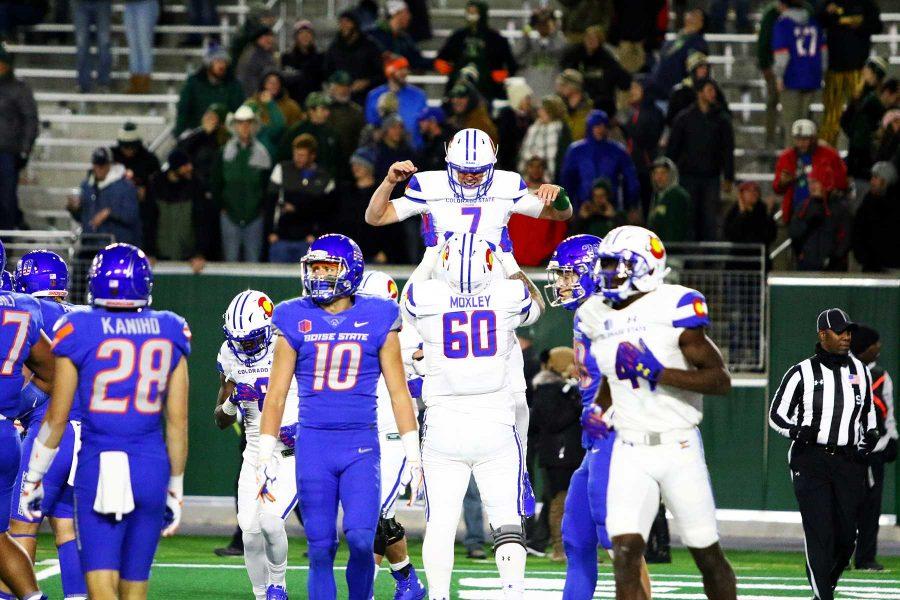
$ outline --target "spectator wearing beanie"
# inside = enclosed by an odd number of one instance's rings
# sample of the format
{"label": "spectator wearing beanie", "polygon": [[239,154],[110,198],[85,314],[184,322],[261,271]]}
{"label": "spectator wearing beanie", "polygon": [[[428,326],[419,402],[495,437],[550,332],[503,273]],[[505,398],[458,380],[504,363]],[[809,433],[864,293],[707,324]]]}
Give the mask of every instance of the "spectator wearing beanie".
{"label": "spectator wearing beanie", "polygon": [[774,24],[771,41],[774,58],[773,69],[780,93],[782,108],[782,128],[786,133],[794,121],[809,117],[809,107],[815,94],[822,86],[823,67],[828,63],[828,49],[823,32],[815,18],[811,17],[806,9],[798,1],[798,6],[791,5],[783,11]]}
{"label": "spectator wearing beanie", "polygon": [[101,147],[94,150],[91,157],[91,168],[86,179],[80,185],[79,194],[68,199],[67,208],[81,226],[84,234],[110,234],[116,242],[128,243],[139,247],[143,245],[141,224],[136,187],[126,178],[126,170],[124,166],[113,162],[112,154],[109,149]]}
{"label": "spectator wearing beanie", "polygon": [[500,109],[495,120],[497,126],[499,138],[499,148],[503,149],[499,154],[496,169],[518,171],[520,149],[528,129],[535,120],[536,111],[534,105],[534,91],[528,84],[518,78],[506,81],[506,87],[509,104]]}
{"label": "spectator wearing beanie", "polygon": [[797,269],[803,271],[847,271],[847,257],[850,247],[850,231],[851,217],[845,195],[834,188],[834,176],[830,168],[814,165],[808,176],[809,194],[805,201],[797,206],[788,225],[788,229],[797,263]]}
{"label": "spectator wearing beanie", "polygon": [[734,179],[734,136],[730,116],[716,103],[716,88],[707,80],[697,82],[697,101],[677,116],[672,127],[666,153],[678,167],[681,185],[688,191],[694,203],[695,231],[698,241],[714,241],[718,239],[718,218],[722,191],[730,194]]}
{"label": "spectator wearing beanie", "polygon": [[491,118],[484,100],[473,86],[467,83],[460,82],[451,89],[449,96],[450,114],[448,121],[452,127],[458,130],[469,128],[474,128],[485,131],[496,146],[499,140],[499,134],[496,127]]}
{"label": "spectator wearing beanie", "polygon": [[581,234],[588,234],[603,237],[616,227],[626,224],[624,213],[617,211],[612,202],[612,187],[608,179],[599,176],[592,184],[590,197],[580,205],[575,226],[576,231]]}
{"label": "spectator wearing beanie", "polygon": [[809,194],[808,176],[811,170],[816,166],[831,173],[833,186],[838,190],[846,191],[848,187],[846,166],[835,149],[819,140],[815,123],[807,119],[801,119],[794,122],[791,128],[793,143],[792,147],[782,151],[776,162],[773,184],[773,189],[776,194],[783,195],[782,204],[782,219],[785,224],[790,223],[793,211],[806,200]]}
{"label": "spectator wearing beanie", "polygon": [[567,123],[573,139],[578,140],[584,137],[586,132],[585,126],[588,115],[593,109],[594,104],[592,100],[584,91],[584,75],[576,69],[566,69],[557,77],[555,86],[557,95],[564,100],[567,111]]}
{"label": "spectator wearing beanie", "polygon": [[467,0],[465,11],[465,25],[454,31],[441,48],[434,63],[435,70],[448,77],[448,89],[452,89],[464,68],[471,67],[477,72],[477,89],[488,103],[503,96],[505,91],[503,85],[507,77],[516,74],[518,67],[508,42],[497,30],[490,27],[488,21],[488,4],[479,0]]}
{"label": "spectator wearing beanie", "polygon": [[329,77],[326,87],[329,102],[329,115],[327,123],[337,137],[339,149],[336,178],[343,179],[350,177],[349,158],[358,146],[358,141],[365,124],[365,118],[363,109],[352,98],[351,88],[352,80],[349,74],[343,71],[336,71]]}
{"label": "spectator wearing beanie", "polygon": [[415,71],[426,71],[432,68],[432,62],[423,57],[415,42],[408,32],[412,16],[408,4],[402,0],[388,0],[385,6],[386,18],[376,23],[375,27],[367,32],[369,36],[380,48],[383,54],[390,56],[402,56],[407,60],[410,68]]}
{"label": "spectator wearing beanie", "polygon": [[252,33],[252,43],[245,48],[238,59],[236,67],[236,77],[242,87],[245,97],[252,96],[259,88],[264,74],[271,70],[277,70],[278,64],[275,48],[275,35],[271,28],[263,25]]}
{"label": "spectator wearing beanie", "polygon": [[398,113],[402,120],[407,132],[411,137],[414,148],[419,148],[422,144],[417,125],[417,118],[420,113],[427,105],[427,95],[424,90],[407,82],[410,64],[404,56],[394,56],[385,62],[384,71],[387,83],[373,89],[369,93],[366,99],[365,111],[366,121],[373,124],[378,121],[377,106],[378,99],[385,93],[392,92],[398,97]]}
{"label": "spectator wearing beanie", "polygon": [[221,104],[230,112],[236,110],[242,103],[245,97],[241,86],[229,69],[230,57],[221,47],[211,46],[204,58],[204,64],[198,72],[188,77],[179,95],[174,135],[178,136],[188,129],[200,126],[201,119],[208,107],[214,104]]}
{"label": "spectator wearing beanie", "polygon": [[294,33],[294,44],[290,51],[281,56],[281,64],[285,78],[285,85],[291,98],[295,100],[298,104],[303,105],[309,93],[320,90],[326,78],[324,68],[324,55],[317,49],[315,41],[315,32],[311,22],[304,19],[296,22],[293,29]]}
{"label": "spectator wearing beanie", "polygon": [[561,170],[563,158],[572,141],[568,126],[565,120],[566,110],[563,102],[557,95],[547,95],[542,100],[537,112],[537,120],[528,128],[519,153],[519,163],[516,170],[521,173],[525,171],[526,162],[535,157],[543,159],[546,165],[546,177],[549,182],[555,182]]}
{"label": "spectator wearing beanie", "polygon": [[823,96],[824,111],[820,137],[830,145],[835,146],[839,130],[839,119],[845,105],[851,98],[858,85],[862,70],[871,52],[871,36],[881,32],[883,27],[878,6],[875,0],[830,0],[826,2],[820,2],[816,14],[817,21],[825,29],[829,50],[829,60],[825,77],[825,88]]}
{"label": "spectator wearing beanie", "polygon": [[[508,232],[512,243],[514,256],[519,265],[526,266],[543,266],[558,245],[566,235],[567,223],[563,221],[554,221],[542,219],[535,219],[519,214],[512,214],[508,223]],[[528,189],[532,193],[549,180],[546,174],[546,160],[535,156],[525,162],[524,168],[521,172]]]}
{"label": "spectator wearing beanie", "polygon": [[562,68],[578,70],[583,76],[583,90],[594,101],[594,108],[603,110],[611,117],[615,117],[616,107],[616,90],[623,91],[629,88],[631,81],[631,76],[621,65],[613,54],[605,45],[605,35],[600,27],[592,26],[585,30],[582,43],[567,47],[560,62]]}
{"label": "spectator wearing beanie", "polygon": [[611,194],[610,201],[618,212],[627,211],[629,215],[629,222],[638,222],[640,218],[640,190],[634,165],[625,148],[619,143],[608,139],[610,117],[603,111],[594,109],[588,116],[586,123],[587,132],[583,139],[576,141],[570,145],[564,157],[559,178],[560,183],[566,190],[573,202],[573,209],[577,211],[581,203],[590,198],[593,182],[599,177],[605,177],[611,184]]}
{"label": "spectator wearing beanie", "polygon": [[[446,168],[446,147],[452,139],[453,132],[448,128],[446,115],[440,107],[426,107],[420,114],[417,119],[418,128],[424,144],[417,153],[415,163],[421,171],[442,170]],[[379,231],[384,228],[375,228]]]}
{"label": "spectator wearing beanie", "polygon": [[707,55],[701,52],[694,51],[689,54],[685,64],[689,75],[684,80],[673,88],[670,96],[666,114],[666,125],[671,126],[677,116],[685,109],[695,102],[697,98],[697,84],[701,81],[707,81],[712,83],[716,90],[716,102],[726,113],[730,114],[726,98],[717,82],[713,78]]}
{"label": "spectator wearing beanie", "polygon": [[[848,138],[847,169],[849,176],[855,180],[854,185],[857,200],[861,201],[867,190],[871,166],[875,160],[873,142],[885,113],[889,110],[895,108],[900,100],[900,83],[897,79],[889,78],[864,97],[849,103],[841,118],[841,126]],[[853,204],[853,211],[859,204]]]}
{"label": "spectator wearing beanie", "polygon": [[278,157],[279,161],[288,160],[293,156],[293,140],[303,133],[310,133],[316,140],[318,145],[317,152],[317,162],[319,166],[333,175],[340,172],[339,162],[341,154],[341,147],[334,129],[330,125],[329,120],[331,115],[329,97],[321,92],[314,92],[308,96],[306,101],[307,119],[287,129],[282,137],[279,147]]}
{"label": "spectator wearing beanie", "polygon": [[376,43],[366,36],[360,29],[359,18],[352,10],[346,10],[339,15],[338,34],[325,52],[324,69],[327,76],[339,70],[349,73],[352,79],[351,92],[353,100],[363,106],[369,91],[383,82],[383,69],[381,57],[381,50]]}
{"label": "spectator wearing beanie", "polygon": [[645,93],[646,77],[636,76],[632,81],[629,93],[629,103],[619,114],[620,126],[625,137],[626,146],[635,165],[641,189],[642,208],[645,214],[649,209],[652,189],[650,178],[651,165],[659,152],[659,144],[665,125],[665,119],[660,109]]}
{"label": "spectator wearing beanie", "polygon": [[900,221],[900,199],[897,185],[898,177],[896,167],[891,162],[879,162],[872,165],[870,186],[854,218],[852,240],[854,256],[865,272],[881,272],[900,269],[900,246],[897,235],[897,225]]}
{"label": "spectator wearing beanie", "polygon": [[520,67],[519,76],[526,81],[534,91],[535,97],[541,97],[554,92],[556,78],[560,72],[561,60],[566,46],[566,42],[552,9],[548,7],[541,7],[533,11],[528,23],[524,28],[522,37],[514,45],[514,56]]}
{"label": "spectator wearing beanie", "polygon": [[124,166],[129,178],[136,188],[139,205],[140,218],[143,230],[144,249],[153,256],[153,249],[152,245],[155,241],[154,225],[156,217],[152,203],[147,201],[147,187],[151,177],[160,171],[160,163],[156,155],[144,145],[135,124],[127,121],[117,133],[117,145],[111,149],[113,161]]}
{"label": "spectator wearing beanie", "polygon": [[761,244],[767,247],[774,241],[777,231],[777,227],[766,204],[761,201],[761,191],[759,186],[756,182],[744,181],[738,187],[738,199],[729,209],[725,216],[723,230],[724,240],[733,243],[740,243]]}
{"label": "spectator wearing beanie", "polygon": [[647,220],[647,227],[667,242],[687,242],[696,240],[695,227],[696,220],[694,203],[687,191],[679,185],[679,177],[678,168],[672,160],[666,157],[661,157],[653,161],[651,175],[653,194]]}
{"label": "spectator wearing beanie", "polygon": [[232,136],[225,124],[228,112],[223,104],[212,104],[203,115],[200,127],[183,132],[178,141],[177,147],[185,152],[191,160],[193,168],[193,177],[198,180],[206,194],[210,195],[212,169],[221,148],[227,141]]}

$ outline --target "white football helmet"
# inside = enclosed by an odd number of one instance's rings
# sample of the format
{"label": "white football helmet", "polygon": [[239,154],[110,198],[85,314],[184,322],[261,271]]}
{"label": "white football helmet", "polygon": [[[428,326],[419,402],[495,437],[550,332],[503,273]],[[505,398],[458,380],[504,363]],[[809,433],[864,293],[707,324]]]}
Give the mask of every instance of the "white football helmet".
{"label": "white football helmet", "polygon": [[460,198],[475,199],[484,196],[492,183],[494,171],[494,166],[497,161],[497,152],[492,140],[485,132],[478,129],[468,128],[456,133],[447,148],[446,159],[449,184],[455,195]]}
{"label": "white football helmet", "polygon": [[274,304],[265,293],[254,290],[248,290],[238,294],[230,303],[224,315],[224,334],[229,347],[237,359],[247,366],[251,365],[264,355],[269,346],[273,335],[272,324],[272,316],[274,309]]}
{"label": "white football helmet", "polygon": [[399,303],[399,290],[397,285],[393,278],[382,271],[366,270],[363,276],[362,281],[357,289],[357,293],[364,295],[379,297],[392,300]]}
{"label": "white football helmet", "polygon": [[662,242],[654,232],[638,226],[621,226],[612,230],[603,239],[598,248],[599,260],[597,264],[599,289],[606,298],[619,302],[635,294],[653,291],[660,285],[669,271],[666,265],[666,251]]}
{"label": "white football helmet", "polygon": [[454,234],[448,238],[441,249],[439,262],[435,268],[435,278],[444,281],[456,292],[467,295],[479,293],[488,286],[494,275],[495,259],[494,255],[495,249],[492,244],[473,234]]}

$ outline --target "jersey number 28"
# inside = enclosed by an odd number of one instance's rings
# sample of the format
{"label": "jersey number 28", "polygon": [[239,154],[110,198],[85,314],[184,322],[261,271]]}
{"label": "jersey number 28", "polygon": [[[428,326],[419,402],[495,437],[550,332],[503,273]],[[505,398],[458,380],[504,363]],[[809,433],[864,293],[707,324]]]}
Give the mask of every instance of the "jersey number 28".
{"label": "jersey number 28", "polygon": [[[130,339],[113,338],[103,342],[96,351],[96,358],[103,360],[115,359],[115,365],[97,373],[94,379],[89,408],[90,412],[109,413],[127,413],[129,403],[133,401],[136,412],[147,414],[160,413],[171,365],[173,349],[171,341],[163,339],[148,339],[138,346]],[[138,375],[133,393],[120,396],[109,396],[109,389],[111,385],[129,380],[135,372],[136,367]]]}

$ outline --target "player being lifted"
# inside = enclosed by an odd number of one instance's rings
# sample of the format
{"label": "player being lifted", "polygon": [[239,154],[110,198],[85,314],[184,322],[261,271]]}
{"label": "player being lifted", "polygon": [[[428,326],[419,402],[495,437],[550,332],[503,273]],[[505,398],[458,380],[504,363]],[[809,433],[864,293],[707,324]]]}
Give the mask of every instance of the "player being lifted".
{"label": "player being lifted", "polygon": [[[14,595],[2,594],[0,597],[34,600],[45,599],[38,587],[29,554],[9,534],[10,503],[18,500],[18,489],[15,485],[21,454],[19,436],[13,423],[20,411],[20,397],[25,379],[22,367],[27,366],[33,374],[32,382],[45,392],[49,390],[54,378],[54,362],[47,336],[42,332],[43,320],[38,301],[24,294],[3,290],[0,294],[0,356],[3,360],[0,366],[0,510],[0,580]],[[5,273],[6,253],[0,241],[0,271]]]}
{"label": "player being lifted", "polygon": [[[432,278],[440,247],[448,234],[476,234],[495,246],[495,254],[507,276],[528,281],[513,257],[511,241],[506,226],[513,212],[548,220],[568,220],[572,214],[571,204],[564,188],[551,184],[544,184],[532,195],[519,173],[494,169],[498,152],[487,133],[477,129],[464,129],[455,134],[447,149],[447,171],[418,172],[411,160],[392,164],[386,177],[372,195],[365,216],[367,224],[378,226],[396,223],[418,214],[422,216],[426,249],[424,257],[409,279],[409,283]],[[520,431],[527,432],[529,413],[525,393],[524,362],[521,349],[516,343],[509,355],[510,388],[516,401],[516,422]],[[409,178],[404,195],[390,200],[395,185]],[[533,497],[526,477],[529,500],[529,513],[533,512]],[[536,289],[532,289],[541,308],[543,304]]]}
{"label": "player being lifted", "polygon": [[292,381],[274,453],[275,478],[268,486],[266,494],[260,495],[256,479],[260,419],[274,354],[272,319],[274,304],[264,292],[249,289],[239,294],[232,300],[223,316],[225,342],[221,345],[216,363],[220,374],[220,386],[215,416],[217,427],[224,429],[233,425],[240,410],[245,433],[246,442],[238,484],[238,520],[243,536],[245,563],[256,600],[286,600],[286,575],[288,543],[284,520],[297,503],[294,452],[298,397],[296,383]]}
{"label": "player being lifted", "polygon": [[[377,388],[377,424],[381,455],[380,465],[381,485],[381,513],[376,534],[374,548],[376,568],[386,556],[395,582],[395,600],[420,600],[427,595],[427,590],[418,578],[414,566],[410,563],[404,527],[396,520],[396,501],[410,482],[411,473],[408,468],[402,443],[384,377],[379,377]],[[414,388],[421,389],[421,378],[413,368],[415,354],[420,351],[422,340],[413,326],[403,326],[398,334],[403,362],[411,396]],[[399,291],[396,282],[383,271],[366,270],[357,293],[388,299],[398,303]],[[416,409],[413,401],[414,415]]]}
{"label": "player being lifted", "polygon": [[709,321],[706,299],[694,289],[662,283],[667,272],[665,247],[653,232],[637,226],[622,226],[611,231],[599,246],[601,265],[598,282],[600,293],[589,298],[576,312],[582,330],[591,342],[591,351],[603,376],[597,402],[609,411],[616,434],[610,466],[607,502],[607,529],[613,544],[617,599],[645,598],[646,594],[641,581],[641,563],[646,540],[658,509],[660,494],[677,521],[681,536],[702,574],[705,593],[709,599],[732,600],[736,598],[735,576],[718,542],[714,501],[698,426],[702,418],[702,395],[723,395],[730,390],[730,377],[718,349],[704,333]]}
{"label": "player being lifted", "polygon": [[522,519],[525,515],[525,480],[523,445],[516,427],[516,402],[508,386],[510,378],[508,357],[516,343],[515,328],[538,320],[541,311],[528,285],[519,280],[505,279],[495,272],[493,246],[471,234],[454,235],[443,245],[435,272],[437,278],[409,284],[402,306],[423,338],[425,369],[423,396],[426,407],[426,431],[423,441],[423,463],[427,506],[423,558],[432,600],[449,600],[455,536],[469,479],[474,475],[491,524],[496,560],[505,599],[523,598],[526,554]]}
{"label": "player being lifted", "polygon": [[[69,600],[86,599],[87,591],[76,542],[74,523],[73,461],[76,447],[80,444],[80,408],[73,407],[57,456],[43,481],[44,492],[43,513],[48,517],[55,536],[60,565],[63,594]],[[18,262],[15,272],[15,287],[17,292],[27,294],[37,299],[41,309],[44,333],[50,336],[57,320],[73,308],[66,301],[69,274],[65,262],[55,253],[45,250],[37,250],[25,254]],[[32,380],[22,390],[19,420],[27,432],[22,444],[22,457],[15,489],[20,489],[34,442],[49,404],[49,395]],[[11,505],[10,535],[25,549],[33,560],[37,549],[37,534],[42,519],[28,519],[19,509],[17,493]]]}
{"label": "player being lifted", "polygon": [[75,475],[76,521],[82,561],[90,598],[146,599],[151,565],[160,535],[172,535],[180,523],[184,468],[187,452],[188,356],[190,352],[190,332],[184,320],[171,312],[151,310],[152,270],[142,250],[127,244],[113,244],[96,254],[89,275],[90,310],[69,312],[56,323],[53,347],[56,374],[50,405],[33,446],[28,471],[23,479],[20,510],[28,517],[38,517],[45,492],[42,482],[56,456],[75,401],[82,409],[82,442]]}
{"label": "player being lifted", "polygon": [[310,566],[307,597],[322,600],[336,599],[333,564],[337,546],[336,521],[339,502],[344,509],[343,527],[350,553],[346,574],[350,600],[371,600],[374,574],[373,546],[380,513],[380,448],[376,425],[376,388],[379,375],[384,375],[400,437],[415,481],[421,478],[417,426],[406,381],[397,333],[400,327],[399,308],[393,301],[356,294],[364,269],[362,254],[354,240],[340,234],[327,234],[314,241],[301,262],[301,274],[308,296],[287,301],[276,306],[272,320],[276,330],[275,355],[262,415],[257,478],[265,489],[278,474],[272,470],[272,457],[291,382],[296,377],[300,396],[296,448],[297,486],[307,539]]}
{"label": "player being lifted", "polygon": [[[594,597],[598,576],[597,545],[610,552],[613,547],[606,528],[606,504],[610,462],[615,433],[604,419],[600,407],[594,403],[602,375],[591,352],[591,342],[582,330],[580,319],[576,315],[573,326],[573,348],[577,364],[580,369],[580,388],[584,407],[581,420],[583,429],[582,444],[587,451],[581,465],[572,476],[565,501],[562,532],[567,568],[563,596],[563,600],[587,600]],[[601,239],[592,235],[576,235],[563,240],[552,255],[547,268],[549,283],[545,288],[551,306],[560,306],[575,312],[596,290],[596,273],[600,257],[599,250]],[[650,581],[645,562],[642,561],[642,579],[646,595],[650,596]]]}

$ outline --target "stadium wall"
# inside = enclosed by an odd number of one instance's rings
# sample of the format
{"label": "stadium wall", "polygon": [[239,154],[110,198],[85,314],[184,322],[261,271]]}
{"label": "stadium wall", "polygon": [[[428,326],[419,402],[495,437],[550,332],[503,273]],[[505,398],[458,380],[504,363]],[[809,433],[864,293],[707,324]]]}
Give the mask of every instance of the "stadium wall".
{"label": "stadium wall", "polygon": [[[732,391],[727,397],[706,399],[702,434],[718,507],[740,509],[797,510],[786,466],[787,441],[771,432],[766,421],[768,399],[786,368],[813,352],[815,317],[822,308],[841,305],[855,319],[878,327],[885,343],[882,361],[900,382],[900,354],[896,345],[900,338],[900,281],[871,278],[820,278],[774,275],[769,277],[769,376],[735,374]],[[235,488],[230,475],[237,473],[240,457],[236,430],[218,431],[212,417],[218,383],[215,358],[222,341],[222,314],[231,298],[240,291],[251,287],[267,292],[276,302],[298,295],[300,288],[298,269],[260,265],[213,265],[198,276],[182,265],[160,263],[155,270],[154,307],[173,311],[187,318],[193,333],[193,351],[191,359],[190,454],[185,493],[206,496],[230,496]],[[571,312],[551,309],[528,333],[538,349],[571,343]],[[884,512],[900,511],[895,500],[895,477],[889,477],[885,492]],[[391,271],[400,286],[408,270]]]}

